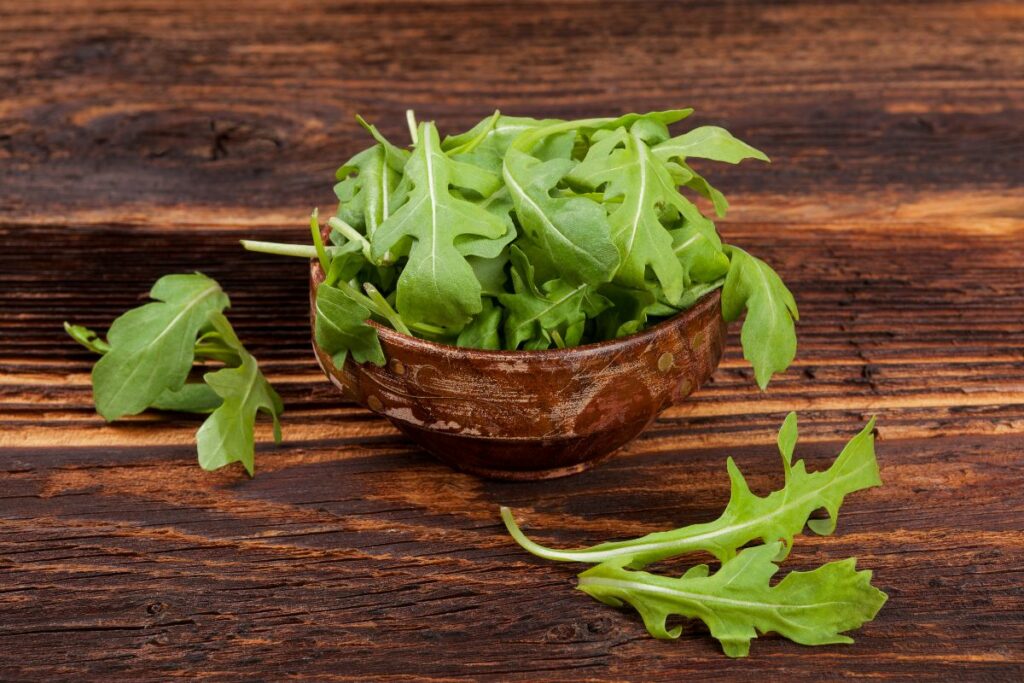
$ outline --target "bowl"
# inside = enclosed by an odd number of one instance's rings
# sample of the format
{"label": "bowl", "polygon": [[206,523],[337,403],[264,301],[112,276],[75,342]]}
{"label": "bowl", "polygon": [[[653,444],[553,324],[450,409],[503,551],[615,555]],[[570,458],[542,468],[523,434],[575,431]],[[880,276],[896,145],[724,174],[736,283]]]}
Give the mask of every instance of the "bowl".
{"label": "bowl", "polygon": [[[335,368],[330,355],[313,343],[314,352],[323,370],[344,396],[379,414],[426,451],[456,469],[489,478],[509,480],[537,480],[575,474],[603,460],[643,431],[663,409],[688,397],[710,377],[721,359],[727,328],[721,314],[720,292],[716,290],[674,317],[629,336],[571,348],[536,351],[495,351],[455,347],[409,336],[375,323],[387,365],[359,364],[348,358],[341,369]],[[310,280],[311,316],[315,316],[315,294],[325,275],[317,260],[312,261]]]}

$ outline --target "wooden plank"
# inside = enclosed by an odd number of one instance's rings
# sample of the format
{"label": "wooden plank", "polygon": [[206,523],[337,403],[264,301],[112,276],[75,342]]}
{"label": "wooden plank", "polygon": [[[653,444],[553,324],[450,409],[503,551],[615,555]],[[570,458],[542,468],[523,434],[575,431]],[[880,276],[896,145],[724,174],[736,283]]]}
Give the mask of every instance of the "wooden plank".
{"label": "wooden plank", "polygon": [[[584,680],[776,679],[1021,680],[1024,672],[1024,259],[1023,11],[1016,3],[839,3],[485,2],[221,2],[0,0],[0,615],[0,679],[37,679]],[[771,154],[773,165],[713,168],[708,172],[734,203],[722,234],[771,262],[793,287],[801,309],[799,356],[791,369],[761,395],[734,339],[713,381],[602,467],[569,480],[501,485],[452,472],[419,452],[386,423],[341,400],[316,368],[309,346],[305,263],[243,253],[238,237],[304,241],[303,215],[332,204],[331,173],[364,139],[351,117],[359,111],[402,140],[405,107],[456,131],[498,107],[509,113],[566,116],[693,105],[696,124],[722,124]],[[575,568],[536,561],[512,543],[497,520],[498,504],[515,506],[525,527],[544,542],[570,547],[714,518],[728,497],[723,460],[733,455],[758,493],[782,483],[774,432],[788,410],[801,411],[800,457],[821,468],[870,415],[877,414],[883,486],[848,498],[835,537],[800,538],[787,565],[799,569],[854,555],[891,597],[878,619],[857,632],[853,647],[803,648],[773,636],[757,639],[747,660],[727,660],[702,627],[688,622],[678,643],[653,641],[634,614],[603,607],[572,588]],[[151,414],[107,426],[91,409],[88,354],[65,337],[62,320],[104,328],[164,273],[197,269],[221,280],[232,298],[231,320],[286,399],[283,446],[260,445],[252,481],[238,467],[207,474],[196,467],[191,416]]]}

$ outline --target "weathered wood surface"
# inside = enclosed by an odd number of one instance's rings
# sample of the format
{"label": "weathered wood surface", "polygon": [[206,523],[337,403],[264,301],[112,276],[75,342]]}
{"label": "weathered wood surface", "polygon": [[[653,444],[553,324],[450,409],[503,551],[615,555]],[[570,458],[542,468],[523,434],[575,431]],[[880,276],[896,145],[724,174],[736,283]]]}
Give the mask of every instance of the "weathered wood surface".
{"label": "weathered wood surface", "polygon": [[[0,11],[0,679],[23,679],[514,679],[755,680],[844,678],[1019,680],[1024,676],[1024,42],[1024,10],[1015,3],[676,3],[166,2],[3,0]],[[390,426],[339,399],[318,371],[309,348],[304,264],[242,253],[237,237],[301,240],[308,209],[331,204],[331,170],[364,141],[351,116],[359,111],[397,138],[408,106],[453,131],[490,112],[575,115],[677,106],[697,106],[697,123],[719,122],[770,153],[773,166],[713,169],[735,207],[721,227],[728,239],[765,256],[792,285],[801,307],[799,360],[766,394],[758,394],[734,342],[713,382],[605,466],[575,478],[532,484],[497,484],[454,473],[411,448]],[[855,634],[856,645],[806,648],[769,636],[756,641],[749,659],[728,661],[702,629],[691,624],[677,643],[652,640],[635,614],[609,609],[573,590],[573,568],[533,561],[500,528],[496,505],[514,505],[526,527],[553,545],[586,543],[710,519],[727,500],[723,458],[732,454],[762,493],[782,480],[773,431],[790,408],[801,411],[804,457],[821,466],[871,413],[879,416],[879,454],[886,486],[849,497],[834,538],[800,538],[789,563],[796,569],[855,554],[891,597],[877,620]],[[88,355],[63,336],[61,320],[104,327],[164,273],[194,269],[219,278],[233,297],[232,319],[286,400],[285,445],[260,449],[255,480],[236,469],[209,474],[195,466],[192,418],[150,415],[107,426],[91,410]]]}

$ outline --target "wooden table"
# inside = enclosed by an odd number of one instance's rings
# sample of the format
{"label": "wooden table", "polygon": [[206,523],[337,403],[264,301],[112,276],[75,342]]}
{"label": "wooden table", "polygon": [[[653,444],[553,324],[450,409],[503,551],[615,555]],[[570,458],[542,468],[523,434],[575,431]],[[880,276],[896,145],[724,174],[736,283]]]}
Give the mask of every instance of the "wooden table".
{"label": "wooden table", "polygon": [[[753,3],[557,2],[553,3],[1,1],[0,19],[0,679],[373,679],[811,680],[851,677],[934,680],[1022,680],[1024,665],[1024,10],[1014,3]],[[455,473],[415,449],[384,421],[340,400],[314,363],[309,344],[305,263],[244,253],[239,237],[303,241],[309,209],[332,207],[332,170],[367,141],[352,117],[358,112],[400,139],[408,106],[452,132],[499,108],[507,113],[568,116],[696,106],[695,124],[718,123],[770,153],[774,164],[709,169],[735,207],[719,227],[727,239],[766,257],[792,285],[802,312],[798,361],[763,394],[756,391],[735,337],[714,380],[686,405],[671,409],[619,456],[588,474],[542,483],[502,484]],[[689,622],[679,642],[651,640],[635,614],[606,608],[573,589],[575,568],[534,560],[511,542],[498,521],[498,504],[515,506],[526,528],[551,544],[576,545],[714,518],[728,498],[724,459],[732,454],[759,492],[782,482],[773,434],[788,410],[800,410],[803,457],[819,468],[875,413],[884,487],[848,497],[836,536],[799,538],[788,567],[801,569],[855,554],[891,598],[876,620],[855,633],[856,645],[806,648],[772,636],[756,640],[748,660],[728,660],[701,626]],[[206,474],[195,463],[192,417],[150,414],[108,426],[92,411],[88,354],[63,335],[63,319],[103,328],[163,274],[197,269],[221,280],[232,297],[231,319],[286,400],[285,443],[261,446],[254,480],[237,467]]]}

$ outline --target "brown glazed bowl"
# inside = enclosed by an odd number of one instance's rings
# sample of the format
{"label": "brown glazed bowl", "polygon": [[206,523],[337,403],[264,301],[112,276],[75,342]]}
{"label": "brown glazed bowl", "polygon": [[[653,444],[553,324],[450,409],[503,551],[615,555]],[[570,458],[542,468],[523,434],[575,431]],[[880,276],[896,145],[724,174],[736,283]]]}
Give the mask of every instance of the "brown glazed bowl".
{"label": "brown glazed bowl", "polygon": [[[536,480],[575,474],[595,464],[639,434],[665,407],[683,400],[709,378],[719,363],[727,331],[720,308],[720,292],[716,290],[679,315],[630,336],[574,348],[539,351],[492,351],[454,347],[404,335],[375,323],[387,362],[384,367],[356,363],[349,357],[341,370],[334,367],[330,355],[312,343],[317,359],[330,380],[350,399],[383,416],[416,443],[451,467],[485,477],[510,480]],[[325,273],[315,259],[311,268],[311,315],[315,316],[314,298]]]}

